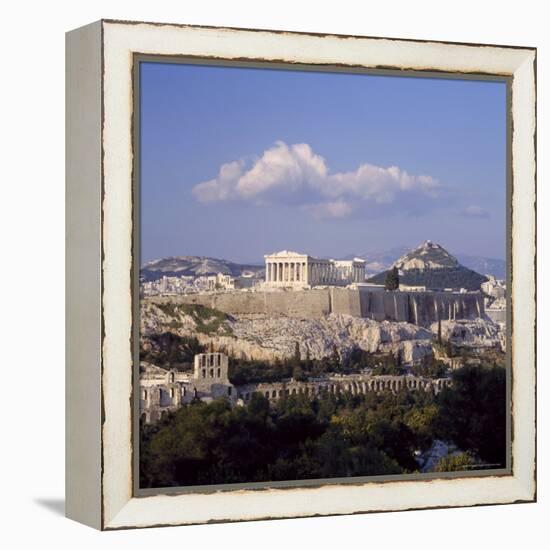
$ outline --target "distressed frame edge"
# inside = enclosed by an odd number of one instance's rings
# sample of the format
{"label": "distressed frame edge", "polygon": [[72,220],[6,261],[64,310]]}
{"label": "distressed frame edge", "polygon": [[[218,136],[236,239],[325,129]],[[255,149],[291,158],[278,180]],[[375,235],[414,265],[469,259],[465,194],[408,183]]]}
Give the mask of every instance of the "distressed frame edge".
{"label": "distressed frame edge", "polygon": [[[470,506],[484,504],[493,504],[513,502],[529,502],[536,499],[536,473],[535,469],[536,449],[533,449],[533,457],[532,468],[530,468],[530,463],[521,467],[523,475],[517,478],[517,470],[511,478],[517,482],[509,489],[513,489],[514,494],[509,497],[509,500],[500,501],[484,500],[484,502],[475,502],[459,504],[457,503],[446,505],[443,507],[458,506]],[[529,87],[533,83],[533,95],[527,99],[527,110],[530,111],[530,106],[534,107],[536,99],[535,78],[536,50],[529,48],[522,48],[522,54],[523,61],[511,74],[514,78],[513,84],[517,85],[517,89],[521,89],[525,86]],[[114,514],[109,513],[109,518],[103,523],[102,527],[106,529],[113,529],[134,527],[159,526],[159,523],[146,523],[137,524],[131,520],[129,516],[136,511],[134,508],[137,500],[141,502],[158,498],[159,497],[142,497],[138,498],[131,498],[127,500],[125,505]],[[175,522],[171,521],[165,524],[170,525],[196,523],[205,523],[215,521],[234,521],[260,519],[268,519],[268,517],[310,517],[316,515],[339,515],[340,511],[331,513],[311,514],[300,515],[295,513],[287,515],[259,517],[259,516],[207,520],[201,521],[185,521],[183,518]],[[531,168],[534,176],[536,176],[536,159],[534,155],[534,141],[532,142],[533,146],[528,148],[531,154],[523,155],[522,150],[526,145],[523,141],[519,146],[519,152],[514,147],[513,164],[515,170],[518,157],[525,156],[532,158],[523,159],[529,164],[529,159],[533,161]],[[536,209],[536,200],[535,177],[531,178],[527,174],[525,182],[520,185],[530,187],[526,190],[533,192],[528,195],[532,196]],[[536,226],[529,240],[531,245],[529,253],[535,254]],[[536,323],[536,303],[534,308],[528,313],[533,320],[533,325],[528,331],[531,335]],[[376,511],[384,511],[384,508],[370,509],[363,510],[347,511],[341,513],[366,513]],[[534,277],[533,280],[523,281],[528,283],[527,295],[531,290],[531,296],[535,295]],[[533,138],[536,139],[536,121],[533,116],[531,123],[533,134]],[[427,506],[413,506],[414,509],[434,508],[441,506],[428,504]],[[523,78],[520,86],[519,78],[523,73],[519,74],[519,70],[524,70],[527,65],[527,72]],[[535,434],[536,418],[534,409],[533,422],[531,436]],[[247,34],[247,31],[234,31],[240,34]],[[295,33],[300,37],[309,35],[302,33]],[[185,26],[184,29],[193,29],[194,27]],[[407,42],[407,40],[398,40],[397,38],[396,42]],[[533,477],[529,478],[529,470],[531,470]],[[518,271],[520,280],[523,272]],[[391,508],[392,511],[396,511],[401,508]],[[517,96],[515,93],[512,100],[516,100]],[[403,482],[406,483],[423,483],[416,481],[414,482]],[[179,498],[175,496],[167,497],[172,499]],[[517,281],[519,277],[514,276],[514,280]],[[514,269],[518,269],[517,261]],[[216,27],[211,30],[216,33]],[[302,491],[308,491],[308,489],[299,489]],[[346,38],[339,35],[339,39]],[[517,145],[517,141],[515,141],[513,146]],[[513,139],[515,136],[515,126],[514,130]],[[526,265],[520,265],[524,269]],[[401,509],[412,509],[405,507]],[[532,98],[532,105],[529,103]],[[463,480],[456,480],[461,483]],[[530,374],[535,375],[534,371]],[[519,183],[516,180],[515,185]],[[514,248],[514,257],[516,251]],[[534,399],[532,405],[534,408]],[[264,31],[269,33],[272,31]],[[442,43],[447,45],[450,43]]]}
{"label": "distressed frame edge", "polygon": [[103,528],[102,505],[102,447],[101,434],[102,412],[101,394],[102,286],[101,207],[102,185],[102,119],[103,25],[100,20],[65,34],[66,75],[65,146],[66,151],[65,206],[66,277],[65,364],[65,516],[97,529]]}
{"label": "distressed frame edge", "polygon": [[[237,61],[223,58],[189,57],[182,55],[145,54],[132,52],[132,91],[133,107],[131,128],[132,133],[133,166],[132,183],[133,189],[132,218],[133,232],[132,241],[133,329],[132,333],[133,351],[133,389],[139,386],[139,336],[140,303],[139,296],[140,234],[140,143],[139,139],[140,125],[140,76],[142,63],[189,64],[200,66],[246,68],[317,73],[350,74],[396,77],[460,80],[464,81],[497,82],[505,84],[506,90],[506,211],[511,212],[510,206],[512,193],[511,162],[512,77],[492,74],[435,72],[429,70],[415,71],[407,70],[404,76],[394,69],[374,69],[357,66],[344,67],[325,64],[320,66],[298,63],[262,62],[256,59],[241,59]],[[139,394],[134,390],[132,443],[133,451],[133,496],[138,498],[165,494],[174,495],[181,494],[210,493],[245,490],[320,488],[329,485],[355,485],[369,483],[420,481],[439,479],[499,477],[512,475],[512,447],[511,410],[512,362],[510,353],[506,359],[506,392],[507,408],[506,445],[506,467],[492,469],[442,473],[356,476],[352,478],[305,479],[271,482],[246,482],[230,484],[166,487],[155,489],[140,489],[139,484],[139,443],[136,439],[140,424],[137,412],[139,408]],[[511,298],[511,245],[507,251],[509,268],[506,278],[508,288],[507,299],[510,312]],[[511,216],[507,214],[506,241],[511,243]],[[507,346],[511,347],[511,323],[507,323]]]}

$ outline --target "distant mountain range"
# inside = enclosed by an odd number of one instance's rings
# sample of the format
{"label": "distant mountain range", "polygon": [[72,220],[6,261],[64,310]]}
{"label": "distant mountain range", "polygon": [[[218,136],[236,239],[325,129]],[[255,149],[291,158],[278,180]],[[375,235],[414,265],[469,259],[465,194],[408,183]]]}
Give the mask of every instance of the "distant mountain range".
{"label": "distant mountain range", "polygon": [[479,273],[486,275],[491,275],[498,279],[506,279],[506,262],[503,260],[476,256],[462,255],[456,255],[461,264]]}
{"label": "distant mountain range", "polygon": [[240,264],[222,259],[218,259],[209,257],[189,256],[179,256],[155,260],[145,263],[140,270],[140,277],[142,281],[153,281],[166,276],[172,277],[191,276],[195,277],[213,275],[221,273],[235,277],[240,275],[244,272],[251,272],[263,277],[264,273],[264,267],[258,265]]}
{"label": "distant mountain range", "polygon": [[398,268],[400,282],[407,285],[416,286],[424,286],[431,289],[456,288],[464,288],[470,290],[479,290],[480,284],[486,281],[486,277],[462,265],[459,261],[440,245],[427,240],[418,247],[407,252],[400,257],[386,270],[371,277],[368,281],[383,285],[390,268]]}
{"label": "distant mountain range", "polygon": [[[153,281],[159,279],[163,276],[206,276],[221,273],[233,276],[239,276],[244,272],[251,272],[260,277],[264,276],[264,266],[259,264],[242,264],[222,259],[198,256],[176,256],[146,262],[142,267],[140,273],[142,281]],[[413,252],[410,247],[401,246],[382,251],[348,255],[342,259],[362,258],[366,260],[366,273],[369,278],[385,272],[406,255]],[[505,279],[505,261],[483,257],[464,255],[451,256],[448,252],[444,251],[446,255],[452,258],[463,267],[482,275],[492,275],[498,279]],[[448,258],[440,259],[440,261],[449,262]],[[452,267],[449,263],[448,267]]]}

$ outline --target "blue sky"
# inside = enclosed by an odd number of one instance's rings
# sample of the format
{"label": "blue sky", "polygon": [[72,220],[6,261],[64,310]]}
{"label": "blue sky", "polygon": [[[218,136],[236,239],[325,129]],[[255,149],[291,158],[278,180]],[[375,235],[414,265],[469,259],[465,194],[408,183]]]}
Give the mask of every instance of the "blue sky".
{"label": "blue sky", "polygon": [[241,262],[261,262],[264,254],[283,249],[299,250],[316,256],[339,257],[403,245],[416,245],[428,238],[445,246],[452,253],[505,258],[506,116],[506,91],[504,82],[475,81],[154,63],[141,63],[141,261],[175,255],[211,256]]}

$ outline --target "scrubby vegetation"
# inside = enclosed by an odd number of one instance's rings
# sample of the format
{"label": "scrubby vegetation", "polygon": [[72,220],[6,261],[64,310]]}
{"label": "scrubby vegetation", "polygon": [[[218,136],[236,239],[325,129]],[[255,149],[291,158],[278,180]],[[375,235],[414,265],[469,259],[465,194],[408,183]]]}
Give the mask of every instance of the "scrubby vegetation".
{"label": "scrubby vegetation", "polygon": [[158,334],[154,334],[148,337],[148,347],[140,346],[140,361],[149,362],[167,369],[172,368],[176,368],[182,370],[190,369],[192,365],[195,354],[202,353],[206,350],[205,346],[201,345],[196,337],[190,337],[180,336],[171,332],[165,332]]}
{"label": "scrubby vegetation", "polygon": [[177,328],[181,325],[180,316],[187,315],[191,317],[195,323],[197,332],[207,334],[232,335],[232,328],[225,322],[231,319],[229,315],[216,309],[211,308],[200,304],[178,304],[171,302],[157,304],[157,307],[168,316],[172,318],[171,324],[175,324],[172,328]]}
{"label": "scrubby vegetation", "polygon": [[305,359],[301,358],[298,344],[293,358],[281,359],[271,362],[235,358],[231,359],[229,370],[229,378],[234,385],[241,385],[249,383],[282,381],[291,377],[299,381],[304,381],[308,378],[322,376],[329,373],[346,374],[358,373],[366,369],[372,369],[373,374],[403,374],[404,370],[401,365],[400,355],[373,353],[357,348],[351,351],[347,357],[342,358],[335,347],[330,355],[319,359],[311,359],[308,354]]}

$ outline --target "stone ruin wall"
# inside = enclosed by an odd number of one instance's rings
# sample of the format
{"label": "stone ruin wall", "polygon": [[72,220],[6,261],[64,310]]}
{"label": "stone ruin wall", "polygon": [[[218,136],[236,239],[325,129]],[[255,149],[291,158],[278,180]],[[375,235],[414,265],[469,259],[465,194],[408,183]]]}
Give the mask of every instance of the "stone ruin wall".
{"label": "stone ruin wall", "polygon": [[485,316],[484,306],[481,293],[473,292],[464,294],[439,292],[391,292],[331,287],[318,289],[283,291],[240,291],[182,295],[148,298],[154,302],[166,302],[188,304],[200,304],[230,314],[248,314],[283,315],[302,318],[319,318],[331,313],[344,314],[381,321],[403,321],[426,327],[438,320],[459,319],[472,319]]}
{"label": "stone ruin wall", "polygon": [[[255,392],[264,396],[272,403],[291,395],[304,395],[311,399],[327,394],[338,395],[342,393],[360,394],[388,392],[396,393],[400,391],[432,391],[436,394],[453,384],[451,378],[432,379],[414,376],[370,375],[356,374],[354,375],[333,376],[322,379],[312,379],[303,382],[292,379],[279,382],[263,382],[235,387],[231,384],[221,385],[205,383],[197,385],[199,381],[166,383],[141,388],[140,411],[140,420],[144,423],[154,423],[161,419],[166,413],[176,411],[185,404],[189,404],[195,399],[208,400],[223,398],[228,400],[233,405],[237,405],[239,397],[244,404],[249,402]],[[229,392],[228,387],[235,391]]]}
{"label": "stone ruin wall", "polygon": [[304,382],[293,380],[277,382],[262,382],[254,384],[249,384],[238,387],[238,394],[246,404],[255,392],[265,396],[270,401],[276,401],[286,396],[295,395],[305,395],[312,399],[325,393],[330,394],[351,393],[355,395],[361,394],[387,392],[396,393],[403,390],[412,391],[432,391],[437,395],[443,388],[452,386],[452,378],[443,378],[435,379],[406,375],[346,375],[338,377],[331,377],[320,380],[311,379]]}

